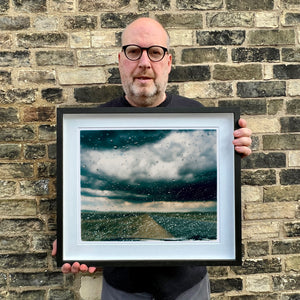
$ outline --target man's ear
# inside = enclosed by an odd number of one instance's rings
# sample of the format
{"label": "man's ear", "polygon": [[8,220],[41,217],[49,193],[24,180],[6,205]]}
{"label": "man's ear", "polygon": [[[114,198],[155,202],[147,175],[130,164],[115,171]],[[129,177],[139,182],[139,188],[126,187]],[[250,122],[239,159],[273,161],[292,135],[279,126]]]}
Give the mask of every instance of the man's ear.
{"label": "man's ear", "polygon": [[169,74],[171,72],[172,62],[172,56],[173,55],[169,54],[168,60]]}

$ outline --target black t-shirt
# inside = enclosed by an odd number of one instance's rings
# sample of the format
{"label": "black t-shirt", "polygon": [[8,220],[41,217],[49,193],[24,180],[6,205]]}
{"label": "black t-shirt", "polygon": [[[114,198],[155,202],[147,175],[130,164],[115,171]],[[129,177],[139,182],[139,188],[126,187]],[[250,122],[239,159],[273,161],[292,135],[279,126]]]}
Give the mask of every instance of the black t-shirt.
{"label": "black t-shirt", "polygon": [[[103,271],[105,280],[112,286],[117,289],[131,293],[146,292],[154,295],[155,299],[160,300],[173,300],[182,293],[201,281],[207,272],[206,267],[202,266],[173,266],[171,267],[105,267]],[[194,100],[176,95],[167,94],[166,100],[157,107],[168,107],[172,108],[185,107],[203,107],[203,105]],[[122,97],[113,100],[99,106],[101,107],[132,107],[123,95]]]}

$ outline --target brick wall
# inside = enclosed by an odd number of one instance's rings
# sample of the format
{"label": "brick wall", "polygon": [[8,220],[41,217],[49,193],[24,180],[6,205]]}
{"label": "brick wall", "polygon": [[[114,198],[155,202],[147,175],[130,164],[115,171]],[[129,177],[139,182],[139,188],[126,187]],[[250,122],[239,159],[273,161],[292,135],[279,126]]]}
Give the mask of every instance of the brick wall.
{"label": "brick wall", "polygon": [[101,275],[63,276],[51,256],[51,245],[56,233],[56,160],[56,135],[55,112],[58,105],[94,105],[108,100],[120,94],[121,89],[117,65],[117,55],[120,48],[120,31],[137,16],[155,16],[169,29],[174,65],[170,78],[169,91],[197,99],[207,106],[219,106],[238,105],[253,132],[253,156],[242,161],[243,223],[243,265],[239,267],[209,267],[213,299],[300,299],[300,213],[299,209],[300,187],[300,136],[299,132],[300,88],[300,0],[123,0],[115,1],[91,0],[0,0],[0,237],[0,297],[10,299],[97,299],[101,288]]}

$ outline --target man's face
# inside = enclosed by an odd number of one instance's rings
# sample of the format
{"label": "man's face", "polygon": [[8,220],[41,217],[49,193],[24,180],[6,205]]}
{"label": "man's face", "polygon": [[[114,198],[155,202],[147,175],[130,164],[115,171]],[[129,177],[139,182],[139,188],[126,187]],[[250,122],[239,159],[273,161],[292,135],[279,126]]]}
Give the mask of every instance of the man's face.
{"label": "man's face", "polygon": [[[155,62],[151,61],[148,56],[146,51],[144,50],[140,59],[133,61],[129,60],[125,55],[123,51],[119,53],[119,68],[124,91],[126,95],[126,98],[131,105],[146,107],[156,106],[165,100],[165,92],[168,80],[168,75],[171,69],[172,58],[170,54],[166,53],[164,57],[161,61]],[[166,33],[156,22],[142,19],[131,24],[124,32],[122,41],[123,46],[133,44],[143,47],[149,47],[155,45],[161,46],[167,48],[168,41]]]}

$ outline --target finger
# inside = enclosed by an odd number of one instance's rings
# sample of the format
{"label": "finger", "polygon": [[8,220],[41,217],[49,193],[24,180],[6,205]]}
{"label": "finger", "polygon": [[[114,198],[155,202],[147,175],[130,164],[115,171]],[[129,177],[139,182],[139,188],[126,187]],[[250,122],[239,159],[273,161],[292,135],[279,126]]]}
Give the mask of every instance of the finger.
{"label": "finger", "polygon": [[95,272],[96,271],[96,267],[89,267],[88,270],[90,274],[91,272],[91,274]]}
{"label": "finger", "polygon": [[238,122],[239,126],[242,128],[246,128],[247,127],[247,123],[245,119],[241,118],[240,118]]}
{"label": "finger", "polygon": [[235,139],[231,142],[236,146],[247,146],[247,147],[251,145],[252,141],[250,137],[242,137],[240,138]]}
{"label": "finger", "polygon": [[71,265],[67,263],[63,265],[61,269],[63,273],[66,273],[64,274],[69,273],[71,272]]}
{"label": "finger", "polygon": [[248,156],[252,153],[251,149],[245,146],[235,146],[235,151],[241,154],[243,158],[244,157]]}
{"label": "finger", "polygon": [[85,273],[86,272],[87,272],[89,268],[88,269],[87,265],[83,264],[81,265],[80,266],[80,271]]}
{"label": "finger", "polygon": [[234,136],[235,138],[244,137],[249,137],[253,134],[252,133],[251,129],[247,128],[241,128],[234,131]]}
{"label": "finger", "polygon": [[55,240],[52,245],[52,256],[55,256],[57,252],[57,240]]}
{"label": "finger", "polygon": [[75,264],[74,262],[71,268],[71,272],[74,273],[78,273],[80,270],[80,266],[79,262],[75,262]]}

